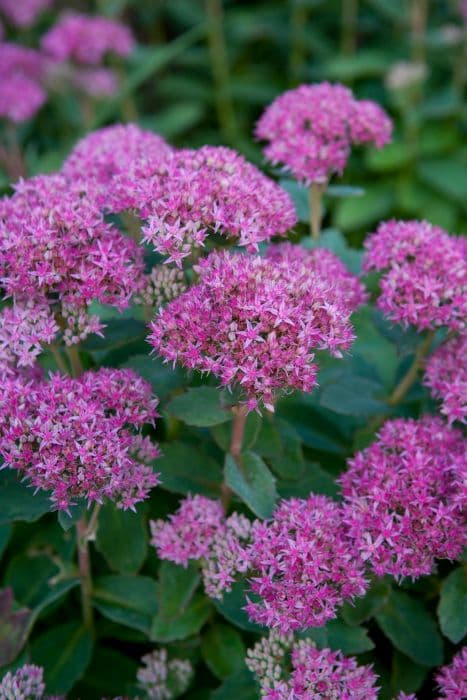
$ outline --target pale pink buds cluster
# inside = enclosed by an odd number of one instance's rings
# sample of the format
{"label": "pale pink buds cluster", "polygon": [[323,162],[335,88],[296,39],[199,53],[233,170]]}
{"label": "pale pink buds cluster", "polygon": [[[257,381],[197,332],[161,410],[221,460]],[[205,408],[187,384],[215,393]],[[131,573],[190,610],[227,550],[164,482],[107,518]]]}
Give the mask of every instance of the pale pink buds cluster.
{"label": "pale pink buds cluster", "polygon": [[391,121],[385,112],[374,102],[367,100],[357,100],[349,89],[342,85],[324,82],[311,85],[302,85],[279,96],[266,109],[257,124],[255,134],[257,138],[268,142],[264,150],[266,158],[275,165],[280,164],[298,180],[306,183],[326,183],[334,173],[342,175],[353,145],[373,143],[380,148],[390,141],[392,129]]}
{"label": "pale pink buds cluster", "polygon": [[141,659],[144,665],[138,670],[137,675],[138,685],[144,693],[144,697],[148,700],[170,700],[178,697],[185,692],[189,685],[193,674],[193,667],[189,660],[174,658],[169,660],[166,648],[161,648],[143,656]]}
{"label": "pale pink buds cluster", "polygon": [[44,60],[38,51],[12,43],[0,42],[0,117],[15,123],[20,123],[33,117],[46,101],[46,93],[42,85],[44,74]]}
{"label": "pale pink buds cluster", "polygon": [[293,642],[292,638],[271,633],[269,637],[261,639],[248,653],[246,663],[249,669],[257,676],[261,690],[261,697],[267,700],[318,700],[324,698],[331,700],[376,700],[378,695],[377,678],[370,666],[359,666],[355,658],[343,656],[341,652],[328,649],[317,649],[313,642],[308,639]]}
{"label": "pale pink buds cluster", "polygon": [[441,345],[430,357],[426,365],[424,382],[430,389],[434,397],[441,400],[441,411],[447,418],[449,423],[456,421],[464,423],[467,421],[467,333],[450,339]]}
{"label": "pale pink buds cluster", "polygon": [[271,411],[279,393],[290,388],[311,392],[316,382],[316,366],[313,361],[315,350],[327,349],[333,356],[340,357],[353,341],[352,327],[349,320],[352,310],[342,299],[336,300],[336,290],[329,281],[309,274],[307,269],[281,261],[225,252],[213,252],[196,267],[200,277],[199,282],[161,309],[151,325],[150,341],[157,353],[170,362],[178,363],[186,368],[214,374],[223,386],[239,388],[249,408],[253,409],[261,402]]}
{"label": "pale pink buds cluster", "polygon": [[14,672],[8,671],[0,681],[0,700],[44,700],[45,685],[43,681],[43,668],[30,664],[25,664]]}
{"label": "pale pink buds cluster", "polygon": [[368,237],[364,244],[367,250],[364,260],[364,268],[367,272],[374,270],[381,272],[380,287],[381,292],[377,303],[382,312],[390,319],[405,326],[413,325],[420,331],[445,326],[454,331],[460,331],[465,327],[467,315],[467,247],[465,238],[450,236],[446,231],[425,221],[391,221],[381,223],[376,232]]}
{"label": "pale pink buds cluster", "polygon": [[164,265],[157,265],[152,269],[150,273],[144,276],[141,281],[141,287],[134,298],[134,302],[157,308],[177,297],[186,289],[187,285],[183,271],[176,267],[171,267]]}
{"label": "pale pink buds cluster", "polygon": [[174,151],[161,168],[159,175],[141,184],[140,203],[142,215],[149,222],[143,229],[145,240],[153,245],[157,252],[167,257],[167,261],[180,265],[183,258],[190,254],[194,246],[202,246],[209,232],[218,233],[229,239],[233,239],[252,252],[257,250],[260,242],[269,240],[275,235],[284,235],[297,221],[295,210],[290,196],[272,180],[234,151],[225,147],[204,146],[197,150],[185,149]]}
{"label": "pale pink buds cluster", "polygon": [[439,417],[425,416],[420,419],[397,419],[387,421],[379,432],[377,441],[351,459],[347,470],[340,479],[345,502],[345,520],[350,536],[354,539],[363,559],[369,562],[377,575],[391,574],[396,577],[416,577],[431,573],[437,558],[457,559],[467,541],[467,532],[463,515],[466,503],[467,456],[461,431],[448,427]]}
{"label": "pale pink buds cluster", "polygon": [[152,394],[151,386],[131,371],[102,368],[95,372],[87,371],[79,379],[52,374],[47,382],[26,383],[17,379],[5,381],[0,402],[0,452],[5,466],[15,470],[32,486],[49,492],[56,509],[66,510],[80,498],[86,500],[88,505],[108,498],[124,509],[133,508],[136,503],[146,498],[151,488],[160,482],[150,463],[160,454],[149,437],[142,437],[141,430],[145,423],[153,424],[156,417],[157,400]]}

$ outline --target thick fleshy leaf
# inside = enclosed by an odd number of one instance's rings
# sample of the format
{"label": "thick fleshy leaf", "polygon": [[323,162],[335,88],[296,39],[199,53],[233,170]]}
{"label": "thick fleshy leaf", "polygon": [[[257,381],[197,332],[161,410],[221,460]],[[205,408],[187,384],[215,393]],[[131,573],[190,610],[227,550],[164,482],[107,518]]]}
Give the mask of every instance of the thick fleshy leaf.
{"label": "thick fleshy leaf", "polygon": [[52,510],[52,504],[48,495],[42,491],[34,493],[34,489],[19,480],[17,474],[9,469],[3,469],[0,473],[0,524],[16,521],[25,521],[30,522],[35,521],[43,515]]}
{"label": "thick fleshy leaf", "polygon": [[177,396],[172,399],[167,406],[167,410],[177,418],[189,425],[197,427],[209,427],[229,421],[232,417],[230,411],[221,404],[221,393],[217,388],[205,387],[201,387],[189,388],[185,393]]}
{"label": "thick fleshy leaf", "polygon": [[461,641],[467,633],[467,573],[464,567],[460,567],[450,573],[450,575],[442,582],[440,599],[438,607],[438,616],[442,633],[455,644]]}
{"label": "thick fleshy leaf", "polygon": [[265,463],[255,452],[246,452],[241,455],[239,463],[230,455],[226,455],[225,468],[225,480],[227,485],[252,511],[256,515],[261,518],[267,518],[272,515],[277,498],[275,479]]}
{"label": "thick fleshy leaf", "polygon": [[107,503],[99,514],[99,518],[96,539],[96,547],[104,557],[109,566],[113,571],[124,574],[134,574],[139,571],[147,555],[147,530],[144,509],[139,507],[136,513],[129,510],[124,512],[112,503]]}
{"label": "thick fleshy leaf", "polygon": [[144,576],[114,575],[106,575],[97,578],[93,590],[93,605],[102,615],[115,622],[139,630],[145,634],[149,634],[152,618],[157,613],[157,589],[156,582],[151,578]]}
{"label": "thick fleshy leaf", "polygon": [[246,650],[241,635],[233,627],[223,624],[215,624],[209,628],[203,637],[201,648],[203,658],[210,670],[221,680],[229,676],[245,667],[245,662]]}
{"label": "thick fleshy leaf", "polygon": [[65,694],[69,691],[78,679],[82,677],[90,661],[93,645],[92,634],[77,622],[73,622],[51,628],[38,637],[31,646],[31,658],[34,663],[44,668],[44,680],[49,693]]}

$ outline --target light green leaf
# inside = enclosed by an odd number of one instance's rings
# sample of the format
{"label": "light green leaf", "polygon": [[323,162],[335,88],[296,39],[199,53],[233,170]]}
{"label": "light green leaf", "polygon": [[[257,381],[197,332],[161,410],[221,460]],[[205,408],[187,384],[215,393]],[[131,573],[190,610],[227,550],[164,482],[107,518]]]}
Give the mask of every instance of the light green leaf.
{"label": "light green leaf", "polygon": [[203,387],[189,388],[184,394],[174,397],[167,406],[167,410],[176,417],[189,425],[200,427],[208,427],[229,421],[232,417],[230,411],[225,408],[221,405],[221,393],[217,388],[203,386]]}
{"label": "light green leaf", "polygon": [[225,481],[228,487],[260,518],[267,518],[272,515],[277,498],[275,479],[262,459],[253,452],[246,452],[241,455],[238,463],[230,454],[226,455],[225,468]]}

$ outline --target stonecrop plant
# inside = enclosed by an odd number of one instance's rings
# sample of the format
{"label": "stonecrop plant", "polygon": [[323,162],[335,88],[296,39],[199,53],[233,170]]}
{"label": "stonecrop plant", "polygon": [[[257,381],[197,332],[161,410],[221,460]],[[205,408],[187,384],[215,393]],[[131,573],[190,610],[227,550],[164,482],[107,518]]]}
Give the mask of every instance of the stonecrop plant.
{"label": "stonecrop plant", "polygon": [[[437,11],[423,0],[412,0],[404,26],[409,32],[410,60],[398,53],[384,80],[375,80],[382,57],[354,54],[362,35],[375,31],[377,7],[395,22],[400,12],[387,3],[341,2],[342,55],[321,72],[307,62],[307,40],[322,57],[336,16],[324,3],[290,3],[289,85],[264,70],[269,82],[247,85],[231,78],[231,63],[248,68],[228,45],[283,33],[284,3],[265,3],[283,18],[252,27],[249,4],[206,0],[205,6],[174,0],[155,40],[150,23],[157,10],[134,3],[97,3],[102,14],[92,13],[92,2],[59,11],[52,0],[0,1],[0,93],[2,193],[0,219],[0,700],[174,700],[465,700],[467,696],[467,451],[465,433],[467,394],[467,260],[465,202],[460,162],[447,187],[456,194],[460,214],[440,215],[415,177],[439,184],[447,165],[427,170],[424,154],[436,155],[438,130],[423,132],[423,120],[452,112],[452,95],[434,106],[424,96],[428,51],[444,40],[454,95],[459,102],[467,81],[465,3]],[[203,103],[197,74],[208,60],[213,84],[213,109],[191,122],[187,104],[180,111],[187,123],[178,133],[176,99],[162,119],[146,82],[160,70],[160,97],[193,95]],[[445,11],[452,22],[437,39],[426,22]],[[181,20],[199,16],[203,21],[165,44]],[[303,33],[313,11],[322,23],[323,36]],[[161,69],[173,61],[186,70],[186,81]],[[466,131],[465,106],[456,129]],[[360,85],[362,62],[371,82]],[[49,155],[50,144],[63,138],[61,148]],[[403,162],[407,171],[385,180]],[[373,186],[390,204],[382,207]]]}

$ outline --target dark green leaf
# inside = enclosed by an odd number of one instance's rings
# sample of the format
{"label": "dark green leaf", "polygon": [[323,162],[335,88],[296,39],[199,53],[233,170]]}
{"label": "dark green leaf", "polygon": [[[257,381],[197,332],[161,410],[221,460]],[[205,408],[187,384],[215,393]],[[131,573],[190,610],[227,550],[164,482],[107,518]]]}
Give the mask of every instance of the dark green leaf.
{"label": "dark green leaf", "polygon": [[30,556],[26,554],[20,554],[12,559],[7,569],[5,576],[5,583],[13,588],[15,599],[20,603],[31,608],[37,605],[47,594],[49,590],[49,582],[59,571],[58,567],[47,555],[36,555]]}
{"label": "dark green leaf", "polygon": [[323,648],[328,647],[334,650],[340,650],[346,655],[363,653],[374,649],[374,644],[368,636],[367,630],[362,627],[349,626],[340,620],[336,619],[328,622],[324,627],[318,628],[310,628],[299,635],[302,637],[308,637],[314,640],[319,648]]}
{"label": "dark green leaf", "polygon": [[[305,465],[300,437],[298,433],[291,424],[281,419],[277,419],[275,424],[279,438],[279,448],[275,450],[275,453],[269,457],[268,461],[272,469],[277,475],[285,480],[298,480],[303,474],[305,469]],[[256,445],[256,452],[258,449],[258,445]]]}
{"label": "dark green leaf", "polygon": [[430,160],[420,163],[417,169],[420,179],[441,194],[458,203],[465,206],[466,202],[467,182],[467,171],[466,162],[460,158],[440,158]]}
{"label": "dark green leaf", "polygon": [[147,334],[147,327],[144,322],[134,319],[111,319],[106,322],[106,326],[103,332],[103,337],[95,335],[91,335],[83,342],[83,349],[90,352],[107,352],[115,350],[129,344],[133,344],[137,340],[144,340]]}
{"label": "dark green leaf", "polygon": [[201,649],[203,658],[206,663],[212,672],[221,680],[229,676],[245,667],[245,662],[246,650],[241,636],[233,627],[223,624],[215,624],[207,630],[203,637]]}
{"label": "dark green leaf", "polygon": [[186,380],[184,373],[177,365],[174,369],[171,364],[164,364],[160,358],[147,355],[138,354],[130,357],[121,367],[132,369],[146,380],[150,382],[157,397],[162,400],[166,398],[172,391],[182,386]]}
{"label": "dark green leaf", "polygon": [[208,427],[229,421],[231,418],[231,413],[222,406],[220,401],[221,397],[220,391],[215,387],[203,387],[189,388],[184,394],[174,397],[167,406],[167,410],[176,417],[189,425],[200,427]]}
{"label": "dark green leaf", "polygon": [[22,520],[29,522],[36,520],[46,513],[52,510],[52,504],[47,494],[41,491],[34,493],[34,489],[23,482],[20,482],[16,474],[11,469],[3,469],[0,473],[0,524]]}
{"label": "dark green leaf", "polygon": [[240,499],[260,518],[267,518],[272,515],[277,497],[275,479],[262,459],[253,452],[246,452],[241,455],[239,463],[230,455],[226,455],[225,468],[225,482]]}
{"label": "dark green leaf", "polygon": [[196,593],[190,603],[183,609],[178,612],[175,616],[168,618],[161,612],[153,618],[150,634],[152,640],[165,643],[177,640],[181,640],[198,633],[212,614],[212,607],[210,601],[203,595]]}
{"label": "dark green leaf", "polygon": [[109,619],[120,624],[136,629],[149,634],[152,618],[157,613],[157,588],[156,583],[153,579],[143,576],[113,575],[106,575],[96,579],[93,594],[93,604],[100,613]]}
{"label": "dark green leaf", "polygon": [[464,567],[460,567],[450,573],[450,575],[442,582],[440,599],[438,607],[438,616],[442,632],[447,637],[455,644],[461,641],[467,633],[467,573]]}
{"label": "dark green leaf", "polygon": [[352,603],[345,603],[342,609],[342,615],[345,621],[351,625],[358,625],[372,618],[377,611],[383,606],[389,595],[391,589],[388,583],[382,579],[376,579],[364,597],[356,598]]}
{"label": "dark green leaf", "polygon": [[13,592],[10,587],[0,591],[0,668],[12,662],[20,652],[26,641],[30,626],[31,612],[28,608],[14,609]]}
{"label": "dark green leaf", "polygon": [[368,188],[362,197],[343,199],[338,201],[335,212],[335,224],[340,230],[349,231],[365,228],[372,225],[389,214],[393,204],[393,192],[386,186],[377,186],[375,185]]}
{"label": "dark green leaf", "polygon": [[385,604],[376,614],[376,619],[381,629],[397,649],[422,666],[437,666],[443,663],[443,651],[442,640],[433,617],[429,614],[421,601],[401,591],[392,590]]}
{"label": "dark green leaf", "polygon": [[186,568],[173,563],[169,561],[162,561],[159,570],[159,576],[157,584],[157,596],[159,607],[165,616],[169,618],[175,616],[189,604],[200,581],[200,576],[198,568],[194,563],[190,563]]}
{"label": "dark green leaf", "polygon": [[82,501],[80,503],[70,507],[69,514],[64,511],[59,511],[58,516],[58,520],[62,528],[67,531],[73,527],[85,514],[87,509],[86,506],[86,502]]}
{"label": "dark green leaf", "polygon": [[44,680],[49,693],[63,694],[68,693],[76,681],[82,677],[91,658],[93,643],[92,637],[89,631],[78,623],[73,622],[55,627],[46,631],[35,640],[31,647],[31,657],[33,662],[38,665],[44,667]]}
{"label": "dark green leaf", "polygon": [[224,594],[222,600],[213,600],[214,604],[219,613],[230,622],[241,629],[253,632],[264,632],[265,628],[251,621],[244,609],[247,602],[246,598],[247,590],[245,582],[240,581],[233,584],[231,591]]}
{"label": "dark green leaf", "polygon": [[225,680],[222,685],[212,692],[210,696],[210,700],[231,700],[235,699],[248,700],[258,700],[259,696],[259,690],[253,675],[249,670],[245,669],[236,673]]}
{"label": "dark green leaf", "polygon": [[376,394],[381,393],[382,389],[380,384],[364,377],[356,375],[348,374],[344,372],[335,376],[335,380],[326,384],[321,387],[320,399],[320,404],[326,408],[340,414],[351,416],[369,416],[380,413],[386,413],[387,409],[387,405],[382,401],[375,398]]}
{"label": "dark green leaf", "polygon": [[0,525],[0,560],[8,544],[12,532],[12,528],[11,524],[7,523],[8,524]]}
{"label": "dark green leaf", "polygon": [[428,673],[427,667],[415,663],[410,659],[396,650],[394,650],[392,663],[391,684],[394,694],[398,694],[401,691],[408,693],[412,693],[420,689]]}
{"label": "dark green leaf", "polygon": [[334,477],[316,463],[306,461],[305,468],[303,473],[299,479],[294,481],[286,480],[282,480],[278,482],[278,490],[281,497],[286,498],[298,497],[301,498],[305,495],[312,493],[325,495],[335,499],[339,495],[339,490]]}
{"label": "dark green leaf", "polygon": [[212,457],[191,445],[183,442],[175,442],[162,445],[163,455],[157,461],[157,470],[161,475],[162,487],[169,491],[182,494],[197,493],[213,497],[219,496],[222,479],[222,469]]}
{"label": "dark green leaf", "polygon": [[96,540],[96,547],[104,557],[112,570],[124,574],[134,574],[138,572],[146,558],[147,550],[147,531],[144,513],[141,507],[136,512],[119,510],[113,503],[109,502],[102,509],[99,515],[99,519]]}

